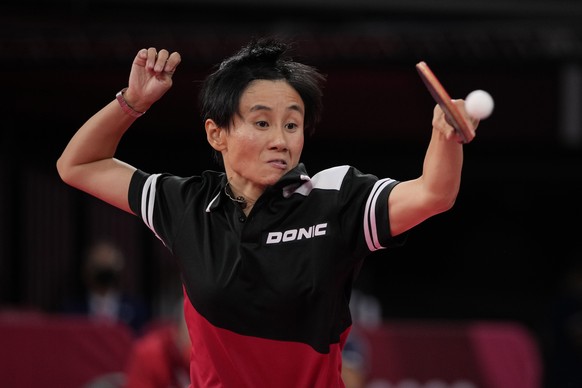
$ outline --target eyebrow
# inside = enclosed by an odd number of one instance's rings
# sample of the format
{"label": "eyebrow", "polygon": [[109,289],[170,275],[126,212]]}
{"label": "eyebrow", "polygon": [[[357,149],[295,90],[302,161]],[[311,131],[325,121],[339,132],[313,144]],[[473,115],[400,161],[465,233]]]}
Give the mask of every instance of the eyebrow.
{"label": "eyebrow", "polygon": [[[258,104],[260,105],[255,105],[251,107],[250,112],[254,112],[262,110],[270,111],[273,109],[267,106],[263,105]],[[296,111],[302,114],[304,113],[302,107],[297,104],[292,104],[286,109]]]}

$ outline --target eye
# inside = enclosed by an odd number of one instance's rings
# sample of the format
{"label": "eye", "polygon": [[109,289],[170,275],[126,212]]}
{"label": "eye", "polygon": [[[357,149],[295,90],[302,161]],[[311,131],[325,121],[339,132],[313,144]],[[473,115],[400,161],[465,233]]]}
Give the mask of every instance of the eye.
{"label": "eye", "polygon": [[267,121],[258,121],[254,124],[258,127],[261,128],[268,128],[269,125]]}
{"label": "eye", "polygon": [[290,132],[294,132],[300,127],[295,123],[289,123],[285,125],[285,128]]}

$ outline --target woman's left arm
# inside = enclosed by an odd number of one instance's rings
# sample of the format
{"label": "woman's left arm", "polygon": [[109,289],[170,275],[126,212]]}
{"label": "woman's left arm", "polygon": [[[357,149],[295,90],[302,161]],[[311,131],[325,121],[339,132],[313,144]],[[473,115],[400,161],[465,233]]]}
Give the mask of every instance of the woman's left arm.
{"label": "woman's left arm", "polygon": [[[392,191],[388,199],[388,208],[391,232],[393,236],[400,234],[419,224],[430,217],[448,210],[453,206],[459,192],[463,161],[463,145],[459,136],[455,133],[454,129],[447,121],[444,113],[440,107],[436,105],[433,114],[431,139],[424,160],[421,177],[399,183]],[[455,100],[455,103],[473,128],[476,129],[479,121],[469,117],[464,108],[464,100]]]}

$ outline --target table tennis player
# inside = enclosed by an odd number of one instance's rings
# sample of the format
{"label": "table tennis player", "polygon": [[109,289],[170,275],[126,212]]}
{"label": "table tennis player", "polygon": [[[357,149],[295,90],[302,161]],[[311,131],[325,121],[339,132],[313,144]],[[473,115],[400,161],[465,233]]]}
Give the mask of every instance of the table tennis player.
{"label": "table tennis player", "polygon": [[[63,182],[142,219],[179,262],[184,293],[184,313],[192,344],[190,374],[192,387],[319,387],[326,388],[341,387],[341,352],[351,327],[349,304],[351,287],[365,258],[377,251],[401,246],[409,229],[452,207],[459,192],[464,147],[437,104],[434,109],[430,139],[419,177],[406,181],[367,174],[353,166],[341,165],[313,173],[300,161],[306,135],[311,134],[322,117],[322,89],[327,77],[314,67],[291,59],[292,43],[267,37],[254,39],[216,66],[200,87],[200,109],[207,141],[216,154],[220,168],[184,176],[142,170],[116,158],[116,151],[126,131],[139,118],[170,89],[181,58],[180,53],[152,47],[140,50],[133,60],[127,85],[106,105],[82,125],[72,137],[56,164]],[[462,99],[454,102],[465,116]],[[479,122],[467,117],[474,129]]]}

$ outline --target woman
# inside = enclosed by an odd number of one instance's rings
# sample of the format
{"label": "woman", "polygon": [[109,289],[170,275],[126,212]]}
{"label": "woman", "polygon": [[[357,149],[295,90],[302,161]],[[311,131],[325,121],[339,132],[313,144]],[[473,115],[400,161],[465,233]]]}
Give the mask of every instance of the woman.
{"label": "woman", "polygon": [[320,117],[323,76],[316,69],[287,58],[287,44],[271,39],[254,40],[224,62],[205,81],[200,96],[206,137],[224,167],[224,172],[208,171],[189,177],[147,173],[114,158],[116,148],[128,127],[172,86],[172,77],[181,60],[179,53],[152,48],[140,50],[133,62],[128,87],[89,120],[73,136],[56,165],[64,182],[141,218],[179,261],[185,298],[184,309],[192,344],[190,370],[192,387],[341,387],[341,351],[351,327],[349,304],[351,286],[366,256],[375,251],[401,244],[406,231],[430,217],[451,208],[459,190],[463,155],[462,144],[439,107],[434,108],[433,130],[420,178],[403,182],[364,174],[350,166],[337,166],[310,176],[300,160],[306,132],[313,130]]}

